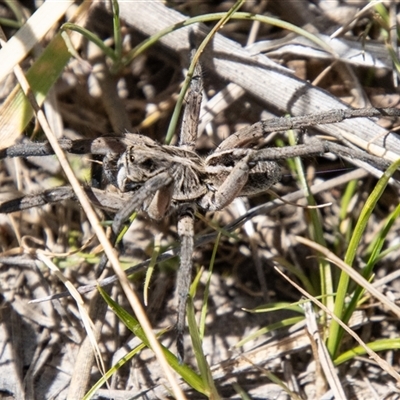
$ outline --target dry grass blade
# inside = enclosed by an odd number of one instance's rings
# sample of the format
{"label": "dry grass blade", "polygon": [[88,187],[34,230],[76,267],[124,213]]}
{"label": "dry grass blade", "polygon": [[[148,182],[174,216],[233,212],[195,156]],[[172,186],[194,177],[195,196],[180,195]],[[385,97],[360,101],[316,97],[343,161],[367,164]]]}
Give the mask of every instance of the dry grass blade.
{"label": "dry grass blade", "polygon": [[71,295],[74,299],[78,307],[82,320],[84,326],[96,357],[97,362],[100,370],[103,375],[105,372],[105,367],[101,355],[100,349],[95,337],[94,331],[95,327],[85,307],[85,304],[81,296],[71,282],[67,280],[56,265],[45,255],[43,251],[37,251],[36,254],[37,259],[44,263],[64,284]]}
{"label": "dry grass blade", "polygon": [[365,288],[369,293],[383,304],[390,310],[400,319],[400,307],[398,306],[386,296],[379,291],[356,271],[354,269],[347,265],[338,257],[330,251],[322,246],[305,238],[301,237],[296,237],[296,240],[316,250],[325,256],[328,260],[332,262],[343,270],[347,274],[357,283],[361,286]]}
{"label": "dry grass blade", "polygon": [[0,82],[4,80],[14,67],[26,57],[35,45],[39,44],[45,35],[64,15],[67,10],[74,2],[71,0],[60,1],[62,2],[45,1],[41,7],[30,17],[19,31],[4,45],[0,51]]}
{"label": "dry grass blade", "polygon": [[[320,364],[325,376],[334,395],[334,398],[343,400],[347,398],[344,392],[338,376],[335,370],[335,368],[325,344],[319,332],[316,316],[312,308],[311,303],[307,302],[301,305],[305,310],[305,317],[307,326],[307,330],[310,338],[314,343],[317,348],[317,353],[313,356],[317,357],[316,362]],[[322,395],[325,391],[319,394]]]}
{"label": "dry grass blade", "polygon": [[[394,368],[390,365],[375,352],[370,349],[359,336],[346,325],[319,301],[311,296],[298,285],[294,282],[277,269],[276,269],[283,277],[306,297],[310,300],[325,312],[341,326],[348,334],[352,336],[373,360],[384,370],[388,373],[400,384],[400,376]],[[314,246],[318,251],[322,252],[322,246]],[[310,246],[311,246],[311,242],[307,241]]]}

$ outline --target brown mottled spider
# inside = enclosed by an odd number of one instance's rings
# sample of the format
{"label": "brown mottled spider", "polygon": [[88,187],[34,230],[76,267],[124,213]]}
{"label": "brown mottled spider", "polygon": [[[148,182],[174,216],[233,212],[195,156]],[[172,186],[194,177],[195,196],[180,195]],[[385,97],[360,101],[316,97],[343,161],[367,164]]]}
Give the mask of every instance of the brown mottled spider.
{"label": "brown mottled spider", "polygon": [[[255,195],[265,191],[281,178],[281,170],[276,161],[296,156],[310,156],[333,152],[345,157],[355,158],[372,163],[382,169],[389,165],[386,161],[363,152],[326,141],[311,139],[309,143],[285,148],[252,149],[253,145],[268,132],[304,127],[313,125],[339,122],[346,118],[379,116],[384,115],[400,115],[400,109],[386,109],[334,110],[330,112],[289,119],[279,118],[260,122],[240,130],[222,142],[212,154],[205,158],[200,157],[195,150],[202,94],[202,80],[200,66],[196,67],[187,98],[178,146],[161,145],[146,136],[135,134],[126,134],[124,138],[104,137],[93,140],[70,141],[66,139],[61,141],[62,148],[69,152],[100,154],[104,156],[103,169],[108,180],[127,195],[121,208],[102,191],[86,188],[93,202],[101,207],[115,211],[119,209],[112,224],[113,241],[120,232],[125,222],[135,210],[144,210],[152,219],[159,220],[174,210],[178,215],[178,232],[181,242],[180,265],[177,281],[178,302],[177,331],[177,345],[179,357],[183,360],[183,334],[185,326],[185,309],[191,280],[194,228],[194,215],[197,208],[203,211],[214,211],[223,209],[239,196]],[[0,204],[0,213],[5,213],[73,197],[73,193],[68,186],[49,190],[39,195],[16,199]],[[0,152],[0,157],[6,157],[50,154],[52,150],[47,144],[25,142]],[[105,265],[107,259],[103,258],[101,265]]]}

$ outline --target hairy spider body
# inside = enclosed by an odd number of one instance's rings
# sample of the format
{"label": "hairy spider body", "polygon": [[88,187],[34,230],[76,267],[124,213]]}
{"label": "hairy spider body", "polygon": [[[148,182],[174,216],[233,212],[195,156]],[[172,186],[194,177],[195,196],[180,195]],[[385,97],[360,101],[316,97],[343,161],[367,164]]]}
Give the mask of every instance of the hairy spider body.
{"label": "hairy spider body", "polygon": [[147,137],[135,134],[128,134],[126,138],[131,144],[127,146],[126,150],[121,156],[110,152],[104,159],[108,180],[123,192],[136,192],[148,181],[162,174],[166,176],[166,185],[154,192],[149,186],[147,200],[142,204],[142,209],[147,212],[152,219],[159,220],[182,204],[193,203],[205,211],[217,211],[231,203],[238,196],[256,195],[266,190],[280,179],[281,173],[279,164],[269,161],[251,161],[251,153],[246,157],[234,157],[231,151],[226,150],[218,154],[214,153],[208,157],[203,158],[193,151],[172,146],[158,144]]}

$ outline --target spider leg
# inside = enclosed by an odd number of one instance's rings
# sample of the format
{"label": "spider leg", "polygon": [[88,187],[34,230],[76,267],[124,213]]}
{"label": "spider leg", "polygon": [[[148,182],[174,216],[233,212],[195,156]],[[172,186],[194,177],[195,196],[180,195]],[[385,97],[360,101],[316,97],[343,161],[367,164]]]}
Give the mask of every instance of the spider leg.
{"label": "spider leg", "polygon": [[[192,259],[194,246],[194,215],[196,206],[193,202],[192,204],[186,204],[179,209],[177,228],[181,243],[180,265],[177,276],[176,289],[178,297],[178,303],[177,322],[176,326],[177,332],[177,351],[180,364],[184,359],[184,341],[183,337],[185,329],[186,306],[191,282],[193,261]],[[197,62],[191,78],[190,87],[185,99],[186,103],[184,110],[179,138],[179,147],[188,150],[194,150],[196,145],[198,131],[199,117],[202,99],[203,84],[201,64]],[[196,51],[192,47],[190,57],[192,60]]]}
{"label": "spider leg", "polygon": [[217,191],[209,191],[200,201],[200,206],[211,211],[220,210],[230,204],[240,193],[247,182],[250,172],[250,167],[249,163],[250,159],[250,155],[248,154],[241,160],[234,167]]}
{"label": "spider leg", "polygon": [[[199,118],[203,94],[202,95],[203,87],[202,71],[200,63],[196,63],[190,83],[190,88],[185,99],[186,105],[182,118],[181,132],[179,136],[179,147],[193,150],[195,147],[197,139],[198,131]],[[195,49],[192,49],[191,54],[191,60],[195,53]]]}
{"label": "spider leg", "polygon": [[[209,165],[207,169],[211,174],[215,174],[216,178],[215,181],[219,181],[223,180],[215,192],[211,190],[198,201],[199,206],[210,211],[214,211],[221,210],[232,202],[235,198],[248,193],[253,194],[260,193],[266,190],[275,183],[279,181],[281,177],[281,169],[277,163],[263,160],[253,160],[254,156],[256,152],[248,149],[240,150],[240,157],[236,157],[236,164],[225,178],[223,174],[221,179],[218,175],[218,167],[214,170],[213,166]],[[250,176],[255,173],[258,175],[259,184],[254,186],[253,190],[246,188],[246,184],[248,184]],[[233,150],[232,154],[236,155],[236,150]],[[218,158],[218,154],[215,156]]]}
{"label": "spider leg", "polygon": [[[42,206],[47,204],[60,202],[64,200],[77,199],[73,190],[70,186],[61,186],[45,190],[45,191],[39,194],[34,194],[17,197],[9,200],[2,201],[0,204],[0,213],[4,213],[6,214],[24,210],[35,207]],[[126,197],[121,198],[121,195],[106,192],[102,190],[85,186],[84,189],[93,205],[107,211],[114,212],[121,208],[126,200]]]}
{"label": "spider leg", "polygon": [[[321,140],[315,137],[309,138],[307,144],[302,145],[290,146],[278,149],[274,148],[269,148],[253,151],[252,161],[271,160],[282,160],[293,157],[308,157],[319,156],[327,152],[333,153],[339,156],[355,159],[366,162],[376,167],[381,170],[385,170],[391,164],[387,160],[370,154],[365,151],[354,148],[349,148],[345,146],[325,140]],[[238,149],[233,151],[235,155],[239,155],[240,152],[244,152],[245,150]]]}
{"label": "spider leg", "polygon": [[163,172],[147,180],[143,185],[132,197],[125,205],[116,215],[113,222],[112,226],[112,230],[115,236],[119,234],[124,224],[129,218],[135,210],[140,210],[142,205],[149,197],[153,195],[159,190],[171,184],[173,180],[172,176],[167,172]]}
{"label": "spider leg", "polygon": [[[110,152],[120,154],[124,152],[127,146],[131,143],[131,139],[129,135],[125,135],[124,137],[101,137],[94,139],[87,139],[71,140],[67,138],[61,138],[59,141],[61,147],[64,151],[75,154],[85,154],[89,153],[103,156],[109,154]],[[18,157],[41,156],[53,155],[54,151],[48,142],[33,142],[29,140],[25,140],[21,143],[18,143],[0,151],[0,160],[9,157]]]}
{"label": "spider leg", "polygon": [[296,117],[287,118],[285,117],[272,118],[258,122],[252,125],[241,129],[227,138],[217,147],[216,152],[230,149],[248,147],[255,143],[264,136],[272,132],[283,131],[291,129],[302,129],[318,125],[338,123],[346,119],[350,119],[364,117],[400,116],[400,110],[395,108],[364,108],[360,109],[339,109]]}
{"label": "spider leg", "polygon": [[184,358],[184,341],[183,337],[185,328],[186,306],[191,282],[192,272],[192,267],[193,263],[192,258],[194,246],[194,218],[195,208],[191,205],[187,205],[179,211],[178,222],[177,226],[178,232],[181,242],[181,246],[180,265],[177,276],[176,290],[178,295],[178,308],[177,323],[176,327],[177,331],[177,350],[180,363],[182,363]]}
{"label": "spider leg", "polygon": [[[115,245],[116,240],[125,223],[133,213],[136,210],[140,210],[144,202],[158,191],[170,185],[173,181],[173,179],[169,173],[165,171],[153,177],[144,183],[138,191],[133,195],[116,215],[112,225],[112,232],[110,240],[113,245]],[[108,260],[104,254],[96,271],[98,276],[103,272]]]}

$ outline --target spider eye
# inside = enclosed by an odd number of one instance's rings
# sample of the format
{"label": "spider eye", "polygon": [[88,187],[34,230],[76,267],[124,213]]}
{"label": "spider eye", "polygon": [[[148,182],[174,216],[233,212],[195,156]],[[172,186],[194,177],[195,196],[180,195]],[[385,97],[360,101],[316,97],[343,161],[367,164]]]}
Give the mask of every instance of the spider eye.
{"label": "spider eye", "polygon": [[140,166],[143,168],[151,171],[155,169],[155,164],[153,160],[149,158],[146,159],[140,163]]}
{"label": "spider eye", "polygon": [[135,163],[135,158],[133,154],[131,152],[129,155],[129,161],[133,163],[134,161]]}

